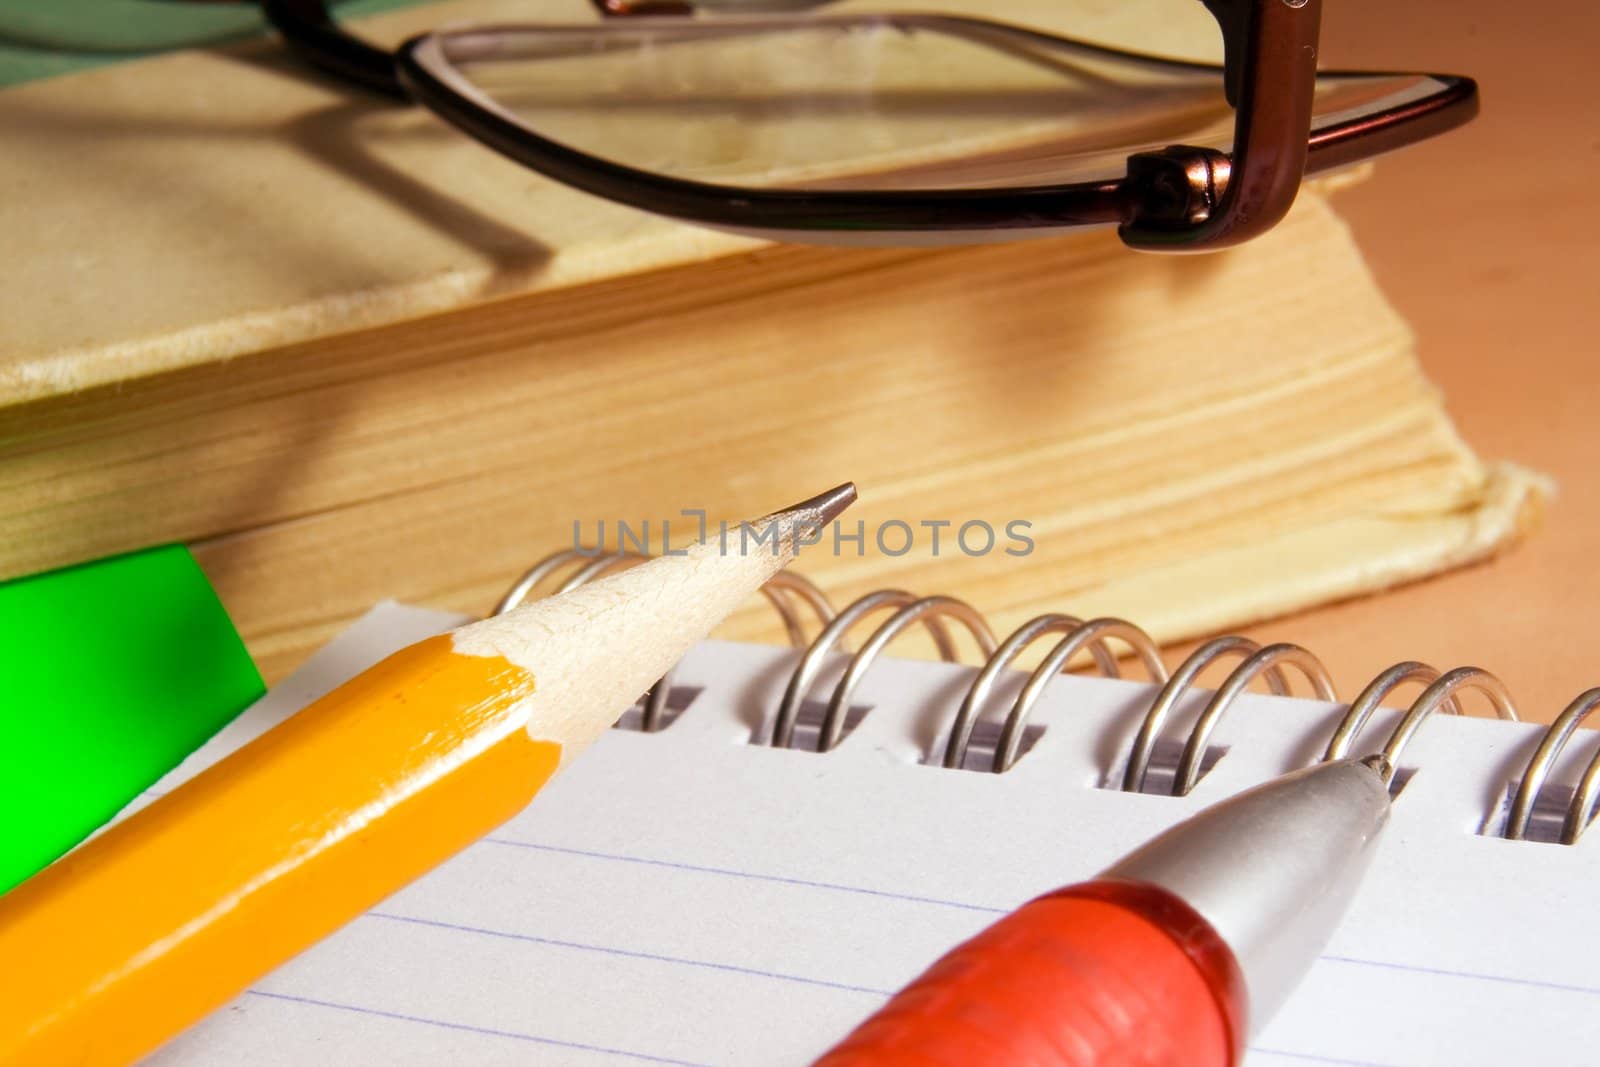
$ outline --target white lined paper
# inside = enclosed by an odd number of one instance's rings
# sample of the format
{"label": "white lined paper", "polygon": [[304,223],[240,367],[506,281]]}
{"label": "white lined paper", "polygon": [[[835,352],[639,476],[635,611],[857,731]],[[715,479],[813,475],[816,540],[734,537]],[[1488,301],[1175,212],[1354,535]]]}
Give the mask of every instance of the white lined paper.
{"label": "white lined paper", "polygon": [[[440,1062],[509,1063],[802,1063],[828,1046],[942,951],[1035,894],[1084,877],[1183,814],[1314,756],[1338,710],[1310,702],[1249,696],[1219,725],[1216,741],[1229,751],[1189,798],[1131,796],[1099,788],[1151,695],[1148,686],[1063,677],[1039,708],[1046,729],[1033,751],[1003,776],[921,765],[966,673],[948,665],[885,661],[869,675],[858,699],[874,708],[838,749],[824,756],[748,745],[759,711],[773,708],[792,652],[708,641],[683,664],[677,682],[704,687],[680,721],[659,735],[612,731],[513,821],[277,972],[153,1057],[156,1063]],[[1475,833],[1540,728],[1440,719],[1421,730],[1405,761],[1420,768],[1400,798],[1370,879],[1329,951],[1249,1054],[1249,1065],[1588,1063],[1600,1037],[1600,928],[1585,897],[1600,867],[1595,847],[1505,842]],[[163,790],[383,653],[457,620],[391,605],[379,608],[157,787]]]}

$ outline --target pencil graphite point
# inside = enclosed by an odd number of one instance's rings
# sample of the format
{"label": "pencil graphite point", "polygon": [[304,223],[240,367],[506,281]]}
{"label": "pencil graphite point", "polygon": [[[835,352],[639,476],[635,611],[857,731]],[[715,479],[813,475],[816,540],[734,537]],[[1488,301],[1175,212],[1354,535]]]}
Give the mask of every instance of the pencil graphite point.
{"label": "pencil graphite point", "polygon": [[37,1063],[118,1064],[138,1059],[274,967],[365,911],[520,811],[560,767],[606,730],[631,703],[855,499],[854,486],[845,484],[748,524],[763,537],[725,542],[722,537],[403,649],[0,897],[0,961],[27,960],[28,967],[0,967],[0,1067]]}
{"label": "pencil graphite point", "polygon": [[774,513],[763,520],[783,520],[810,526],[821,526],[833,521],[858,498],[854,482],[845,482],[829,490]]}

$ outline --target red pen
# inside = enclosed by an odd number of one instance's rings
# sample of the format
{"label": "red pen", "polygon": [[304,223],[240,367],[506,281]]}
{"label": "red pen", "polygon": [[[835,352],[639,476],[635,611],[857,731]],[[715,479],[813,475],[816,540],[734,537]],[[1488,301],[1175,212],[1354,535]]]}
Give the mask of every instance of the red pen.
{"label": "red pen", "polygon": [[1327,762],[1280,778],[1212,806],[1160,835],[1095,878],[1036,898],[945,955],[817,1062],[817,1067],[1224,1067],[1241,1061],[1246,1040],[1280,1005],[1317,957],[1349,904],[1389,813],[1389,768],[1380,758]]}

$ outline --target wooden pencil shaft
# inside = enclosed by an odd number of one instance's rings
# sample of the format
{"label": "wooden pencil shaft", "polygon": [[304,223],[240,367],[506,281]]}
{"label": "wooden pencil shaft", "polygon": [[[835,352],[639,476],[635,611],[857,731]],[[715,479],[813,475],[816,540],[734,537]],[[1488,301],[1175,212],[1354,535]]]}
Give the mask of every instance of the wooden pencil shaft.
{"label": "wooden pencil shaft", "polygon": [[780,524],[785,550],[726,554],[710,543],[418,644],[398,653],[0,898],[0,959],[26,963],[0,969],[0,1064],[126,1062],[145,1054],[276,966],[458,851],[523,807],[561,765],[606,729],[626,706],[735,606],[787,563],[796,533],[830,519],[854,498],[853,488],[845,486],[761,521]]}

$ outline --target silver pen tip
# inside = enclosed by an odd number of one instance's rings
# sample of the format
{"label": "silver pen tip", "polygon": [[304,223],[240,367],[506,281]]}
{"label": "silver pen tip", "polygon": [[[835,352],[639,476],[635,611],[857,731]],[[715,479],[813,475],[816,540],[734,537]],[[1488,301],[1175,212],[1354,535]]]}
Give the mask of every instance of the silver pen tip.
{"label": "silver pen tip", "polygon": [[1320,954],[1354,896],[1391,809],[1383,762],[1339,760],[1296,771],[1223,800],[1164,832],[1108,869],[1104,875],[1161,887],[1181,899],[1202,916],[1232,952],[1246,983],[1251,1031],[1264,1024]]}

